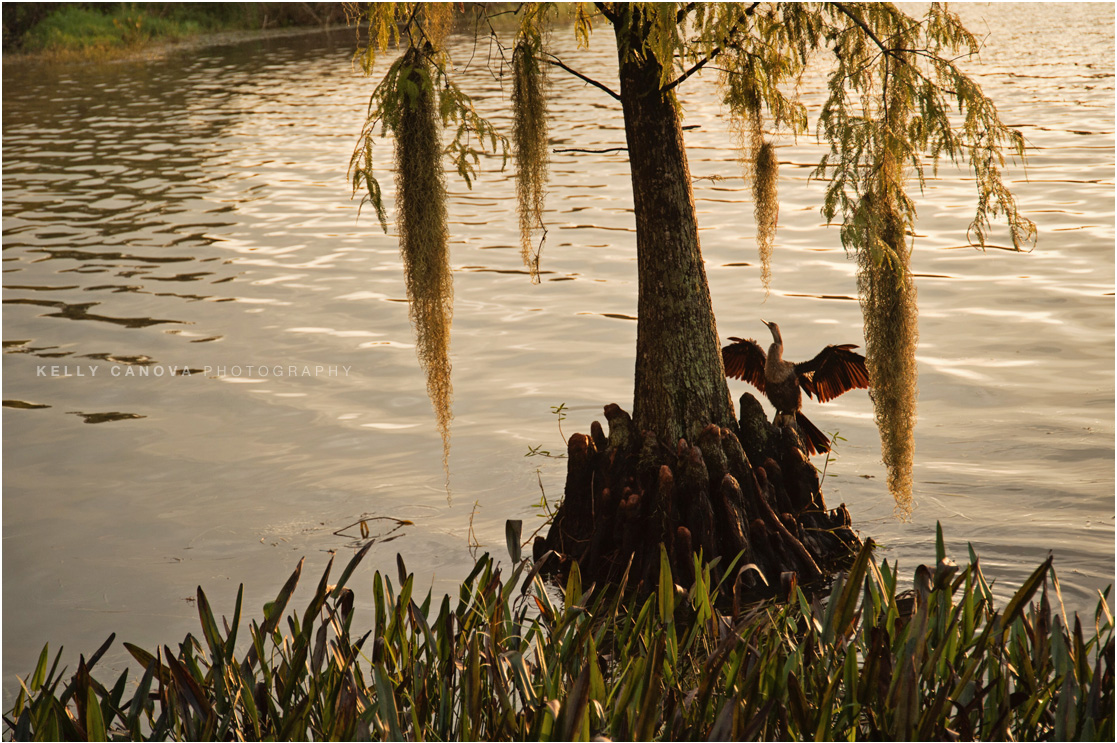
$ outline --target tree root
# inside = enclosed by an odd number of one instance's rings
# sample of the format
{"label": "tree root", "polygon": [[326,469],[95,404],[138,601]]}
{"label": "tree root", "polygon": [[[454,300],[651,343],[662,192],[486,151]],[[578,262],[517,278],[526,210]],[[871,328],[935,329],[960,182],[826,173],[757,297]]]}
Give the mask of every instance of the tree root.
{"label": "tree root", "polygon": [[[571,561],[577,561],[584,581],[618,582],[627,569],[630,583],[649,591],[657,584],[661,543],[665,546],[675,581],[687,587],[694,581],[694,553],[708,563],[720,558],[712,567],[716,578],[731,578],[735,595],[762,598],[790,585],[819,581],[858,550],[862,542],[851,528],[850,515],[844,504],[827,511],[816,475],[793,428],[777,428],[768,422],[759,403],[747,393],[741,398],[741,420],[738,433],[710,424],[693,443],[681,439],[673,447],[647,432],[638,432],[629,414],[613,403],[604,408],[609,434],[595,420],[589,435],[575,434],[568,439],[568,467],[565,494],[546,537],[537,536],[532,551],[537,562],[552,549],[560,559],[551,564],[564,573]],[[734,576],[723,574],[733,564]]]}

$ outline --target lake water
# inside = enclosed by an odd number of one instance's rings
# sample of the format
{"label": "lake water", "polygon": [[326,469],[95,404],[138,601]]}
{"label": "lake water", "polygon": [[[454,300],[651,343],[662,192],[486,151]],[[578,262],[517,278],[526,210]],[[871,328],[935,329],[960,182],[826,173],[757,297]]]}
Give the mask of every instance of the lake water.
{"label": "lake water", "polygon": [[[553,504],[562,495],[564,461],[526,453],[564,451],[562,434],[585,431],[609,401],[630,409],[636,322],[635,241],[625,153],[557,153],[552,161],[542,282],[531,284],[520,262],[511,177],[491,158],[472,192],[451,177],[455,311],[452,346],[454,401],[449,495],[441,466],[441,444],[414,349],[396,241],[350,199],[345,170],[373,84],[352,67],[350,31],[262,39],[173,53],[154,60],[62,67],[3,65],[3,685],[7,707],[17,674],[29,673],[44,642],[66,645],[70,668],[110,633],[150,649],[197,631],[194,589],[202,584],[218,612],[230,612],[239,582],[245,584],[247,612],[253,617],[305,555],[304,583],[315,583],[333,551],[350,555],[364,517],[377,541],[354,581],[359,598],[373,568],[393,572],[397,550],[435,592],[450,591],[471,565],[471,544],[503,555],[505,518],[538,524],[540,489]],[[989,37],[981,60],[967,66],[1028,141],[1028,166],[1008,171],[1022,211],[1040,227],[1039,246],[1027,253],[967,247],[965,233],[974,198],[971,179],[947,166],[916,197],[920,215],[914,261],[920,305],[919,404],[913,518],[895,520],[868,395],[853,392],[808,413],[821,429],[843,436],[823,485],[828,504],[847,503],[857,528],[908,574],[932,558],[936,521],[959,559],[972,542],[1002,599],[1052,550],[1068,608],[1093,612],[1098,590],[1114,581],[1114,9],[1111,4],[960,5],[970,28]],[[703,245],[720,334],[766,338],[760,317],[781,323],[790,358],[808,358],[827,343],[863,343],[854,265],[818,212],[823,186],[806,178],[822,151],[812,136],[779,139],[781,209],[770,297],[761,286],[750,203],[710,78],[685,89],[687,136]],[[557,71],[553,77],[553,147],[602,149],[624,145],[618,104]],[[500,126],[508,92],[487,68],[489,45],[461,38],[454,51],[464,87]],[[570,32],[555,33],[556,50],[588,75],[616,81],[611,37],[602,28],[589,51],[576,50]],[[378,149],[387,203],[391,202],[390,147]],[[805,98],[817,114],[821,77],[804,80]],[[118,643],[102,663],[118,669],[128,662]]]}

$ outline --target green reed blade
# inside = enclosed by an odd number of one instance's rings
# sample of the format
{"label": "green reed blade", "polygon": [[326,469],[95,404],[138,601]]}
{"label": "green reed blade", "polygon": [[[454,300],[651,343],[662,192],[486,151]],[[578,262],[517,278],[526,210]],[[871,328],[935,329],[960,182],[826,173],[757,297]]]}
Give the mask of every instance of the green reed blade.
{"label": "green reed blade", "polygon": [[47,663],[49,659],[49,644],[44,644],[43,648],[41,652],[34,672],[29,683],[28,690],[33,693],[38,691],[42,686],[46,678],[47,667]]}
{"label": "green reed blade", "polygon": [[85,701],[85,721],[86,733],[89,741],[107,741],[107,732],[101,710],[94,687],[90,686],[87,691],[87,695]]}
{"label": "green reed blade", "polygon": [[209,603],[201,586],[197,587],[196,602],[204,637],[210,649],[211,655],[216,662],[225,658],[225,647]]}
{"label": "green reed blade", "polygon": [[669,560],[665,546],[661,542],[659,548],[660,560],[658,585],[657,590],[657,597],[660,620],[665,625],[674,621],[675,597],[674,583]]}
{"label": "green reed blade", "polygon": [[1022,612],[1044,580],[1052,566],[1053,556],[1049,556],[1024,582],[1006,606],[1003,615],[1002,628],[1007,628]]}

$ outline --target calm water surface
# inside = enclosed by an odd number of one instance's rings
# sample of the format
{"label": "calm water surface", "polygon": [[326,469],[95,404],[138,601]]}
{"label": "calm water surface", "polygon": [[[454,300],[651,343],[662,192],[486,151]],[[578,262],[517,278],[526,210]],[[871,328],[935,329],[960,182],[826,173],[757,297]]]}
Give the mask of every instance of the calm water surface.
{"label": "calm water surface", "polygon": [[[66,644],[69,663],[112,633],[145,647],[175,643],[198,624],[191,598],[200,583],[219,612],[229,612],[241,581],[250,613],[269,600],[303,555],[312,584],[334,551],[351,552],[357,519],[376,517],[367,569],[392,569],[397,550],[436,592],[448,590],[469,568],[471,540],[501,555],[506,517],[537,525],[541,486],[553,503],[562,495],[564,461],[524,455],[534,446],[557,453],[565,448],[551,406],[567,405],[562,432],[586,431],[608,401],[630,407],[636,296],[631,190],[624,153],[554,155],[542,283],[533,286],[521,268],[510,178],[493,159],[472,191],[451,179],[456,304],[452,346],[455,396],[450,495],[444,488],[440,441],[415,354],[395,240],[349,199],[345,170],[372,85],[351,67],[352,36],[342,31],[211,47],[157,60],[66,68],[3,66],[3,687],[8,705],[15,675],[29,672],[43,643]],[[940,520],[958,557],[973,542],[1002,599],[1052,550],[1069,607],[1089,611],[1114,575],[1114,14],[1113,5],[960,6],[972,30],[990,35],[981,61],[969,67],[1029,143],[1029,166],[1008,171],[1021,208],[1041,229],[1035,251],[973,250],[964,239],[973,200],[972,180],[945,166],[920,195],[916,258],[920,312],[920,394],[914,518],[894,520],[869,399],[854,392],[809,414],[821,428],[844,437],[823,485],[829,503],[847,503],[862,534],[877,539],[906,574],[933,557],[934,526]],[[806,358],[830,342],[862,342],[853,263],[818,213],[823,186],[806,178],[822,152],[812,137],[779,138],[781,215],[770,297],[761,288],[749,193],[742,182],[711,78],[686,90],[687,143],[720,335],[764,337],[760,317],[781,322],[791,358]],[[554,147],[599,149],[624,145],[618,105],[574,79],[554,77]],[[462,39],[454,56],[480,106],[501,125],[508,92],[484,66],[490,49]],[[579,69],[615,81],[611,41],[603,31],[587,53],[560,31],[554,43]],[[817,112],[821,77],[806,78],[803,93]],[[390,147],[379,149],[386,195],[391,196]],[[103,662],[123,667],[126,655],[116,650]]]}

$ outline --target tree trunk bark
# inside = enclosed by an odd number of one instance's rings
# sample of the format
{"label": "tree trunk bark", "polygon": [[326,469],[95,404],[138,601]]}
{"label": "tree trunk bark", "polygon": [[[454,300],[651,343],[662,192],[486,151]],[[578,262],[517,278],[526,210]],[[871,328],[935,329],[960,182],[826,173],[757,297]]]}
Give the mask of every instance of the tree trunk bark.
{"label": "tree trunk bark", "polygon": [[649,30],[641,12],[626,4],[620,12],[632,15],[628,22],[615,22],[620,60],[621,95],[632,178],[638,254],[638,320],[633,413],[637,431],[650,431],[666,442],[695,438],[708,424],[737,429],[733,406],[725,379],[709,289],[700,250],[693,194],[680,121],[673,94],[660,91],[661,66],[653,55],[641,53]]}

